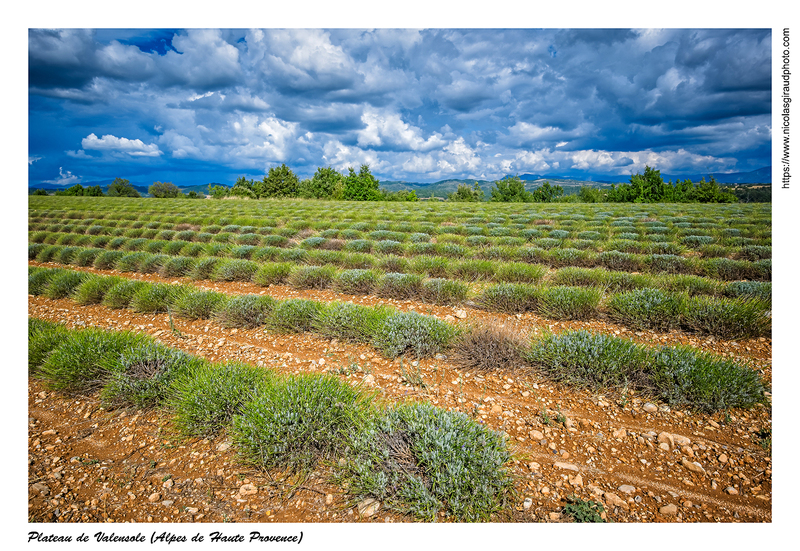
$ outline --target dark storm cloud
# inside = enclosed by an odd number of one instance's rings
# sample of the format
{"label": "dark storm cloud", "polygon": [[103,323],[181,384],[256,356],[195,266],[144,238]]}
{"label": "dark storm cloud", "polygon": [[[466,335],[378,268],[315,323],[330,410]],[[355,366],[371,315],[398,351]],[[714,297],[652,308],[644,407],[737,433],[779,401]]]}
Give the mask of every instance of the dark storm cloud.
{"label": "dark storm cloud", "polygon": [[[41,159],[30,164],[31,177],[55,178],[54,167],[63,166],[73,177],[102,171],[101,163],[162,166],[216,166],[221,173],[263,171],[275,161],[309,169],[330,164],[341,168],[367,161],[384,178],[428,181],[446,177],[496,177],[515,172],[590,170],[618,174],[641,169],[646,162],[658,162],[672,174],[704,164],[718,170],[751,169],[770,164],[770,30],[591,29],[557,30],[494,29],[260,30],[33,30],[29,32],[30,155]],[[80,144],[93,134],[105,149],[85,151]],[[53,141],[45,134],[60,131],[65,138]],[[133,158],[133,151],[153,153],[149,158]]]}

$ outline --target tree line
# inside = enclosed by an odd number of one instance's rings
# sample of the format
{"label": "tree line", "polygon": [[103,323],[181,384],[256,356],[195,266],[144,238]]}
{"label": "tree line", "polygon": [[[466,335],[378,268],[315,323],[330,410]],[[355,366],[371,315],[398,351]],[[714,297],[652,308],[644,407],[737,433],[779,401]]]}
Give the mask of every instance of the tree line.
{"label": "tree line", "polygon": [[[530,191],[526,191],[524,182],[517,176],[509,177],[493,182],[488,200],[494,202],[548,203],[552,202],[617,203],[686,203],[690,202],[709,203],[733,203],[739,200],[736,193],[720,186],[712,176],[707,182],[704,178],[696,184],[688,179],[665,183],[659,171],[646,166],[644,173],[632,175],[630,182],[612,186],[607,190],[582,185],[577,195],[565,195],[562,186],[552,185],[547,181]],[[456,202],[475,202],[487,200],[484,192],[476,182],[472,187],[461,183],[455,192],[448,195],[448,200]]]}
{"label": "tree line", "polygon": [[[689,202],[710,203],[736,203],[746,190],[737,192],[725,189],[713,178],[695,183],[688,179],[665,183],[659,171],[646,166],[644,173],[632,175],[629,183],[613,185],[607,190],[584,186],[575,195],[565,195],[562,186],[552,185],[547,181],[530,191],[525,189],[525,183],[517,176],[507,177],[493,182],[488,199],[477,182],[473,186],[459,184],[457,190],[446,197],[450,202],[510,202],[533,203],[568,202],[601,203],[685,203]],[[233,197],[257,199],[264,198],[295,198],[359,201],[420,201],[414,190],[393,192],[380,188],[379,182],[372,174],[368,165],[363,164],[357,173],[351,166],[344,174],[331,167],[320,167],[312,177],[302,180],[285,164],[270,169],[261,180],[247,179],[242,175],[232,187],[216,184],[209,184],[209,195],[215,199]],[[79,184],[54,192],[58,196],[141,197],[140,193],[126,179],[116,178],[104,194],[99,185],[84,187]],[[158,198],[203,198],[204,194],[193,191],[183,194],[179,188],[170,182],[155,182],[147,189],[150,196]],[[46,191],[37,188],[33,195],[47,195]]]}

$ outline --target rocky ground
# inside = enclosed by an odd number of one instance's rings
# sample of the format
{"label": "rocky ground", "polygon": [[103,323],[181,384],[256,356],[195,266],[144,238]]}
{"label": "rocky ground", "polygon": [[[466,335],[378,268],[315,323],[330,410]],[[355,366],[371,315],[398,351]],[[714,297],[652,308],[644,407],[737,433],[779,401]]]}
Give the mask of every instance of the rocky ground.
{"label": "rocky ground", "polygon": [[[225,329],[209,321],[169,320],[168,315],[142,315],[96,306],[82,307],[71,301],[29,296],[29,315],[76,327],[97,326],[105,329],[143,331],[170,346],[216,361],[234,359],[286,372],[326,372],[375,389],[386,401],[417,399],[464,412],[506,434],[515,451],[516,503],[501,520],[520,522],[568,522],[561,510],[571,495],[603,504],[605,517],[616,522],[770,522],[772,497],[771,448],[763,437],[771,427],[771,407],[706,415],[684,410],[676,411],[634,393],[604,395],[555,385],[533,371],[480,372],[455,368],[446,357],[417,361],[385,359],[368,347],[348,344],[311,335],[273,335],[260,330]],[[38,522],[393,522],[414,520],[382,509],[378,503],[353,502],[343,489],[330,483],[325,469],[306,479],[286,482],[240,464],[225,434],[214,440],[179,440],[171,429],[169,417],[162,413],[101,409],[97,396],[71,396],[49,391],[36,381],[29,381],[29,521]],[[346,300],[367,305],[383,303],[461,323],[479,322],[510,326],[524,333],[581,328],[606,331],[649,344],[685,344],[749,362],[771,381],[771,339],[765,338],[725,341],[674,331],[670,333],[634,332],[601,319],[585,322],[554,322],[529,314],[510,316],[466,308],[450,308],[415,302],[340,295],[330,291],[300,291],[276,285],[266,289],[252,284],[203,282],[197,286],[230,293],[267,293],[277,298],[300,297],[321,300]],[[152,281],[178,281],[149,275],[131,276]]]}

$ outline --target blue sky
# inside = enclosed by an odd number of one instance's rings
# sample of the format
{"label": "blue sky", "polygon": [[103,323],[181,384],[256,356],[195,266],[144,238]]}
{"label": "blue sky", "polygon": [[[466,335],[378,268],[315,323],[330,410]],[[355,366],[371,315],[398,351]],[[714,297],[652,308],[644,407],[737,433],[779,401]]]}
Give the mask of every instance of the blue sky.
{"label": "blue sky", "polygon": [[532,173],[625,180],[648,165],[670,175],[749,171],[771,164],[771,31],[754,29],[579,29],[569,30],[479,29],[277,30],[159,29],[141,30],[31,29],[28,33],[29,91],[29,178],[31,185],[109,182],[119,175],[134,182],[171,181],[180,186],[216,182],[232,184],[239,175],[260,178],[270,167],[285,163],[304,178],[323,165],[341,170],[367,162],[380,180],[434,181],[449,178],[497,179],[508,174]]}

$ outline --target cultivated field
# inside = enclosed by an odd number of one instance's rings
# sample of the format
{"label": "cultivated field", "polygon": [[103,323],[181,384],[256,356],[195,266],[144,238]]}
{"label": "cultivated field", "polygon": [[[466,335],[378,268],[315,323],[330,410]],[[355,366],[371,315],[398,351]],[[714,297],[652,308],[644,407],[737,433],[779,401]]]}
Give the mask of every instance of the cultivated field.
{"label": "cultivated field", "polygon": [[683,522],[771,521],[771,205],[466,204],[31,197],[29,204],[29,517],[31,521],[246,522],[548,521]]}

